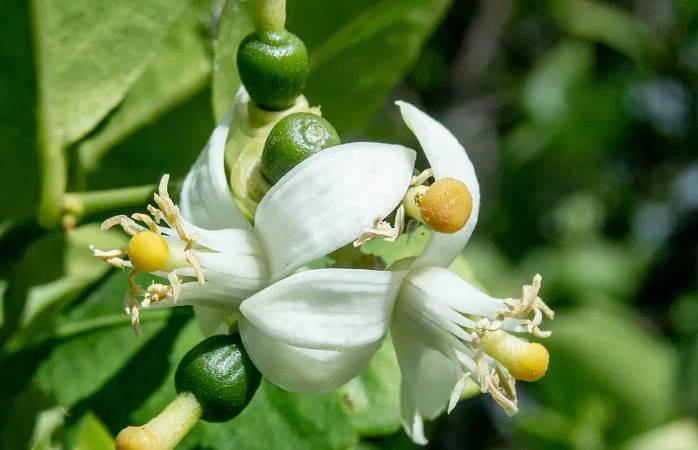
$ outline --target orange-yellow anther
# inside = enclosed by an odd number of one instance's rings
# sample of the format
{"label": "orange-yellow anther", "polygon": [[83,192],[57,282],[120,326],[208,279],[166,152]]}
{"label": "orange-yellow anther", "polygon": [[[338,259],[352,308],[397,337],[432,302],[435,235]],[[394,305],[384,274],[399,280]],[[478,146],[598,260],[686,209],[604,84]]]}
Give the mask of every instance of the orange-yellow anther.
{"label": "orange-yellow anther", "polygon": [[549,359],[549,354],[546,348],[542,345],[538,343],[531,343],[500,330],[493,332],[486,332],[481,338],[481,343],[486,345],[484,351],[503,365],[515,379],[530,382],[536,381],[543,377],[548,369]]}
{"label": "orange-yellow anther", "polygon": [[116,450],[159,450],[161,447],[157,437],[145,427],[135,427],[131,426],[122,430],[116,437],[115,446]]}
{"label": "orange-yellow anther", "polygon": [[128,253],[129,259],[136,270],[144,272],[154,272],[162,269],[168,259],[169,249],[165,240],[159,235],[150,231],[142,231],[131,238],[128,247]]}
{"label": "orange-yellow anther", "polygon": [[430,186],[426,192],[415,199],[420,209],[425,224],[435,231],[448,234],[455,233],[464,227],[471,215],[473,206],[472,196],[464,183],[452,178],[441,178]]}

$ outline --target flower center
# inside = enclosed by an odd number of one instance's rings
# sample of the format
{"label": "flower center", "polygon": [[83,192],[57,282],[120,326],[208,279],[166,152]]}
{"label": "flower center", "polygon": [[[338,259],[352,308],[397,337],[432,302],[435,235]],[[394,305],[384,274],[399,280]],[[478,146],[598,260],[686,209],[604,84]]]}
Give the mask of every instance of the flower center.
{"label": "flower center", "polygon": [[165,240],[159,235],[151,231],[142,231],[131,238],[128,245],[128,257],[136,270],[144,272],[154,272],[162,269],[165,265],[168,259],[169,253],[169,248]]}

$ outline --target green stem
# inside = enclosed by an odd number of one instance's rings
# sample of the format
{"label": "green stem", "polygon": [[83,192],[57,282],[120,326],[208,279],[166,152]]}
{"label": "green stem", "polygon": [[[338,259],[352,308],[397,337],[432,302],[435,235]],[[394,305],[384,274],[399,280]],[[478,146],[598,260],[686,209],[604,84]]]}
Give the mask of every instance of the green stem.
{"label": "green stem", "polygon": [[286,18],[286,0],[255,0],[255,26],[258,31],[267,31],[280,32],[284,30]]}
{"label": "green stem", "polygon": [[38,143],[39,159],[42,181],[38,218],[39,223],[46,228],[52,228],[60,223],[62,208],[62,199],[67,183],[67,166],[65,152],[58,137],[53,114],[50,105],[48,62],[49,55],[44,41],[43,34],[39,31],[46,28],[41,14],[42,8],[42,0],[33,0],[32,5],[32,18],[33,22],[36,69],[38,82],[37,91],[39,109],[38,120]]}
{"label": "green stem", "polygon": [[146,202],[151,198],[153,193],[156,189],[156,185],[141,186],[101,191],[66,193],[63,199],[63,212],[77,219],[81,218],[87,215],[113,209],[117,209],[132,206],[137,206]]}

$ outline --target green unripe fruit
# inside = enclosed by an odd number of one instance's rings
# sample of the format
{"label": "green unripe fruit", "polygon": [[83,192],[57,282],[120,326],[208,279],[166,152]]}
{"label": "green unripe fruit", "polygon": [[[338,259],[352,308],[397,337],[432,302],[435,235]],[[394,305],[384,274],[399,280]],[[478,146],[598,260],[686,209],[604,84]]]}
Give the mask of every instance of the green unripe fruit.
{"label": "green unripe fruit", "polygon": [[307,50],[301,39],[285,30],[281,32],[259,31],[251,33],[243,39],[238,49],[237,59],[238,69],[241,79],[251,98],[262,108],[275,111],[286,109],[293,105],[294,101],[304,90],[308,69],[308,59]]}
{"label": "green unripe fruit", "polygon": [[236,417],[249,404],[261,381],[261,375],[252,362],[243,347],[240,335],[218,335],[210,337],[198,344],[185,355],[177,368],[175,375],[175,386],[178,393],[191,392],[203,408],[202,419],[211,422],[224,422]]}
{"label": "green unripe fruit", "polygon": [[317,115],[309,113],[296,113],[287,116],[275,124],[266,140],[261,159],[262,172],[269,182],[274,184],[299,163],[315,153],[341,143],[339,136],[333,126],[325,119]]}

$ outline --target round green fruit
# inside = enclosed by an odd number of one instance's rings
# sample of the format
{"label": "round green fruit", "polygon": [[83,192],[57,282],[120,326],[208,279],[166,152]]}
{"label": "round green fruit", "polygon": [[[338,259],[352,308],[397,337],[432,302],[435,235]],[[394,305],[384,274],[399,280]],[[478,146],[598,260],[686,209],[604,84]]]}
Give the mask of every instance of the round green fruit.
{"label": "round green fruit", "polygon": [[295,35],[285,30],[281,32],[263,31],[257,31],[250,34],[243,39],[239,47],[237,57],[238,70],[242,81],[250,96],[258,105],[264,109],[275,111],[283,110],[292,106],[296,98],[303,93],[308,71],[308,57],[307,50],[302,40]]}
{"label": "round green fruit", "polygon": [[198,344],[185,355],[177,368],[175,375],[175,386],[178,393],[191,392],[203,408],[202,419],[211,422],[224,422],[236,417],[249,404],[261,381],[261,375],[252,362],[243,347],[240,335],[218,335],[210,337]]}
{"label": "round green fruit", "polygon": [[333,126],[325,119],[317,115],[309,113],[295,113],[287,116],[274,125],[266,141],[261,158],[262,172],[269,182],[274,184],[299,163],[315,153],[341,143],[339,136]]}

